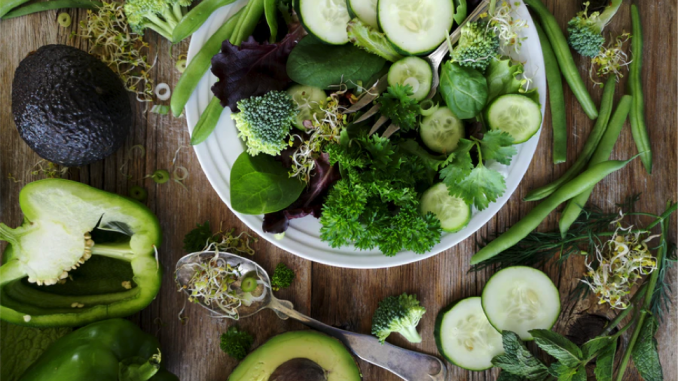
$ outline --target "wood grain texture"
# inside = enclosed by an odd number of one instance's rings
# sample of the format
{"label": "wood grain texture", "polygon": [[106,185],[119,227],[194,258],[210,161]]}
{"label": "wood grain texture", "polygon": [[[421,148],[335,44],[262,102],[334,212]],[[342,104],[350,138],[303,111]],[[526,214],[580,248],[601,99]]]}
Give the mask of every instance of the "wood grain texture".
{"label": "wood grain texture", "polygon": [[[219,334],[234,322],[212,319],[198,306],[187,306],[184,315],[190,319],[182,325],[178,318],[186,299],[176,291],[171,274],[175,263],[182,255],[182,238],[198,222],[208,220],[215,226],[234,227],[241,231],[249,231],[226,207],[211,188],[191,148],[184,119],[151,114],[135,103],[135,123],[123,149],[104,161],[86,167],[70,169],[67,177],[112,192],[127,194],[130,185],[143,185],[149,192],[147,204],[159,217],[164,234],[160,257],[165,273],[161,292],[150,307],[132,317],[145,331],[157,335],[162,345],[164,364],[184,381],[225,380],[237,363],[219,350]],[[468,260],[476,250],[475,242],[482,237],[504,231],[523,216],[536,204],[520,201],[528,191],[551,181],[564,172],[580,151],[593,124],[581,110],[570,90],[566,86],[567,116],[569,132],[568,163],[552,165],[550,114],[546,115],[538,149],[522,184],[501,211],[484,227],[461,244],[439,255],[417,263],[390,269],[354,270],[331,267],[300,259],[260,239],[254,246],[257,252],[254,259],[270,272],[282,260],[296,270],[297,278],[292,288],[279,292],[279,297],[291,300],[300,311],[324,322],[369,334],[372,314],[381,298],[403,292],[416,293],[428,311],[420,325],[424,341],[414,346],[395,334],[388,340],[395,344],[438,355],[432,335],[434,319],[439,309],[459,298],[478,295],[492,271],[468,274]],[[646,100],[647,123],[655,159],[653,176],[646,174],[639,159],[607,178],[595,188],[591,201],[608,210],[629,195],[643,191],[638,210],[661,212],[666,199],[677,199],[677,124],[676,0],[636,1],[640,9],[645,35],[643,82]],[[86,48],[86,42],[68,36],[85,15],[84,11],[68,10],[73,18],[72,26],[65,30],[56,23],[56,10],[0,22],[0,220],[11,226],[19,225],[22,218],[18,203],[18,194],[23,184],[42,177],[30,174],[39,159],[20,138],[13,123],[11,111],[11,85],[14,71],[23,57],[45,44],[60,43]],[[146,37],[159,60],[152,70],[155,81],[176,84],[180,74],[173,68],[177,57],[188,49],[187,40],[170,51],[169,43],[150,32]],[[678,330],[675,310],[662,324],[658,337],[665,380],[678,380]],[[270,310],[236,323],[256,335],[255,347],[275,334],[304,328],[300,323],[279,320]],[[558,286],[564,301],[584,269],[582,260],[573,259],[566,263],[561,272],[546,268]],[[171,169],[173,157],[180,147],[175,166],[185,166],[190,173],[185,189],[173,182],[158,186],[144,176],[156,169]],[[547,4],[563,28],[578,8],[578,1],[547,0]],[[613,153],[614,159],[626,159],[637,152],[627,123]],[[498,371],[470,372],[450,365],[451,380],[494,380]],[[607,30],[614,33],[630,30],[630,1],[625,1],[619,13]],[[365,380],[394,381],[400,379],[383,370],[360,362]],[[573,312],[563,316],[555,329],[562,332],[571,314],[599,310],[595,302],[588,300],[571,307]],[[589,59],[574,58],[597,104],[602,93],[588,78]],[[147,155],[132,154],[128,166],[131,181],[119,171],[134,144],[146,147]],[[553,214],[540,227],[541,231],[557,227],[557,212]],[[625,380],[641,380],[635,370],[630,370]],[[616,92],[617,101],[625,91],[623,78]],[[673,216],[671,238],[676,239],[676,220]],[[670,277],[675,284],[675,271]]]}

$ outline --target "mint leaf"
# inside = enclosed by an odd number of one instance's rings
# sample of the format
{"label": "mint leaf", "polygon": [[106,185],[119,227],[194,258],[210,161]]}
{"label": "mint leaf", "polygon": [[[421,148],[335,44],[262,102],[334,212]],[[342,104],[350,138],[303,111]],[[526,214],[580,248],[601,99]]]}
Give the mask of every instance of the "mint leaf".
{"label": "mint leaf", "polygon": [[657,349],[657,342],[654,336],[658,328],[658,322],[654,316],[648,313],[642,327],[637,341],[632,351],[632,358],[634,363],[640,374],[645,381],[659,381],[663,380],[663,374]]}
{"label": "mint leaf", "polygon": [[503,369],[503,371],[511,373],[517,376],[520,376],[532,381],[538,381],[546,379],[549,375],[548,368],[537,359],[529,352],[515,332],[507,331],[502,331],[502,338],[505,354],[495,356],[492,360],[492,364]]}
{"label": "mint leaf", "polygon": [[580,367],[572,379],[572,381],[587,381],[587,375],[586,368],[587,367],[584,366]]}
{"label": "mint leaf", "polygon": [[608,338],[609,345],[604,348],[598,353],[596,361],[596,367],[594,371],[597,381],[612,381],[613,377],[614,369],[614,363],[617,346],[617,340],[613,340]]}
{"label": "mint leaf", "polygon": [[582,351],[584,359],[590,360],[597,356],[601,356],[599,352],[611,344],[613,340],[608,336],[604,336],[600,337],[597,337],[588,341],[582,345]]}
{"label": "mint leaf", "polygon": [[496,381],[523,381],[526,379],[525,378],[510,373],[506,371],[501,371]]}
{"label": "mint leaf", "polygon": [[505,165],[510,165],[512,157],[518,152],[513,145],[514,140],[512,136],[505,132],[498,130],[491,130],[484,134],[483,139],[479,142],[483,160],[494,160]]}
{"label": "mint leaf", "polygon": [[571,368],[561,363],[557,362],[552,364],[549,368],[549,373],[560,381],[571,381],[575,374],[576,374],[577,370],[576,368]]}
{"label": "mint leaf", "polygon": [[558,360],[564,365],[571,368],[575,368],[582,362],[582,352],[576,345],[561,335],[549,330],[539,329],[536,329],[528,331],[534,338],[536,344],[543,350]]}

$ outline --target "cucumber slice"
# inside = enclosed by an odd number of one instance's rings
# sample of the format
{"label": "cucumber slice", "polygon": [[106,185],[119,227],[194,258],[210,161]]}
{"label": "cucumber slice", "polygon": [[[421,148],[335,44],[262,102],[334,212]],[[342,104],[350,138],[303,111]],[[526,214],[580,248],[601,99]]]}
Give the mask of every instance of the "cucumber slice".
{"label": "cucumber slice", "polygon": [[327,0],[323,1],[315,0],[296,0],[296,9],[302,23],[307,31],[319,39],[329,44],[340,45],[347,43],[349,40],[346,28],[350,18],[347,7],[346,0]]}
{"label": "cucumber slice", "polygon": [[452,152],[457,146],[459,141],[464,135],[465,130],[462,121],[458,118],[446,107],[440,107],[430,115],[424,117],[420,123],[420,136],[425,145],[434,152],[446,154]]}
{"label": "cucumber slice", "polygon": [[471,208],[461,198],[455,197],[450,195],[447,186],[443,183],[438,183],[427,190],[422,194],[420,202],[421,212],[424,214],[431,212],[435,214],[441,222],[442,229],[447,232],[455,232],[460,230],[466,226],[470,220],[471,214]]}
{"label": "cucumber slice", "polygon": [[378,29],[379,27],[377,19],[377,6],[378,0],[347,0],[348,10],[354,17],[358,17],[362,22],[372,27],[373,28]]}
{"label": "cucumber slice", "polygon": [[504,353],[501,334],[497,332],[487,319],[483,310],[480,297],[470,297],[458,301],[440,311],[437,317],[434,331],[434,335],[439,352],[450,362],[467,370],[480,371],[488,369],[493,366],[491,362],[492,358]]}
{"label": "cucumber slice", "polygon": [[490,129],[495,130],[499,130],[509,133],[514,139],[514,144],[522,143],[528,140],[540,129],[542,121],[542,116],[539,104],[535,102],[526,96],[518,94],[508,94],[496,98],[489,106],[486,113],[486,120]]}
{"label": "cucumber slice", "polygon": [[496,273],[490,278],[482,292],[482,306],[489,321],[498,331],[507,330],[512,331],[519,335],[522,340],[534,340],[528,331],[534,329],[551,329],[556,322],[560,313],[560,301],[559,292],[549,277],[541,271],[527,266],[513,266],[502,270]]}
{"label": "cucumber slice", "polygon": [[388,39],[402,54],[411,55],[423,55],[436,49],[448,36],[453,23],[454,5],[452,0],[379,0],[377,7],[377,16],[380,27]]}
{"label": "cucumber slice", "polygon": [[398,84],[411,86],[413,93],[410,97],[418,101],[424,100],[430,91],[432,78],[432,69],[428,62],[418,57],[406,57],[394,63],[390,68],[388,74],[388,82],[389,86],[394,86]]}
{"label": "cucumber slice", "polygon": [[293,124],[297,128],[305,131],[308,129],[302,124],[306,120],[313,120],[315,114],[319,119],[322,112],[320,108],[326,101],[327,96],[324,90],[316,87],[303,85],[294,85],[286,91],[288,93],[296,104],[299,111]]}

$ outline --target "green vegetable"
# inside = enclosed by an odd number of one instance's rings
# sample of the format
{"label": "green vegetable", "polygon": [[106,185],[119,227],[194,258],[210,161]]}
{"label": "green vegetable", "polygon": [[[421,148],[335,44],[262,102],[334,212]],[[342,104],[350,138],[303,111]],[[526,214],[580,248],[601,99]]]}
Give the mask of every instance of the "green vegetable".
{"label": "green vegetable", "polygon": [[219,52],[223,41],[229,39],[232,33],[235,29],[236,24],[242,11],[242,9],[231,17],[209,38],[198,52],[189,63],[179,80],[172,94],[170,102],[172,112],[175,117],[180,116],[183,111],[185,105],[201,79],[211,66],[211,58]]}
{"label": "green vegetable", "polygon": [[71,24],[71,16],[67,13],[63,12],[58,15],[57,20],[60,26],[66,28],[70,26]]}
{"label": "green vegetable", "polygon": [[238,46],[247,38],[252,35],[261,17],[264,13],[264,0],[249,0],[243,9],[243,13],[239,16],[234,30],[229,40],[233,45]]}
{"label": "green vegetable", "polygon": [[21,378],[21,381],[81,381],[104,380],[135,381],[179,381],[176,376],[161,368],[161,355],[157,339],[141,330],[131,322],[121,319],[111,319],[87,325],[55,341],[26,372]]}
{"label": "green vegetable", "polygon": [[245,358],[254,341],[253,336],[247,332],[240,329],[234,325],[228,328],[227,332],[221,335],[220,344],[221,350],[237,360],[241,360]]}
{"label": "green vegetable", "polygon": [[416,129],[418,125],[417,120],[420,110],[418,102],[410,97],[413,94],[411,85],[404,85],[397,84],[394,86],[389,86],[386,92],[379,97],[377,101],[381,106],[379,112],[390,119],[395,125],[399,126],[401,131],[405,132]]}
{"label": "green vegetable", "polygon": [[196,228],[187,233],[183,241],[183,250],[188,253],[192,253],[201,251],[208,246],[209,242],[213,235],[210,225],[209,221],[205,221],[202,225],[196,223]]}
{"label": "green vegetable", "polygon": [[419,194],[416,187],[430,182],[426,164],[419,156],[411,154],[394,144],[391,140],[374,135],[368,137],[362,134],[350,140],[348,136],[342,137],[340,145],[330,145],[326,148],[332,165],[338,164],[342,177],[329,192],[324,204],[321,219],[321,239],[333,247],[353,244],[360,250],[371,249],[377,247],[387,256],[392,256],[403,249],[421,253],[428,252],[440,239],[441,228],[439,220],[431,213],[422,216],[419,211]]}
{"label": "green vegetable", "polygon": [[154,182],[158,184],[162,184],[166,183],[170,180],[170,176],[169,171],[165,170],[156,170],[150,176],[150,177]]}
{"label": "green vegetable", "polygon": [[203,0],[185,14],[174,28],[172,32],[171,41],[175,44],[179,43],[199,29],[205,22],[210,15],[218,9],[226,5],[233,3],[236,0]]}
{"label": "green vegetable", "polygon": [[393,46],[383,34],[362,22],[359,18],[354,18],[347,24],[348,40],[356,46],[372,54],[377,55],[390,62],[395,62],[403,58],[393,47]]}
{"label": "green vegetable", "polygon": [[192,0],[130,0],[125,2],[124,9],[129,25],[135,33],[142,35],[146,28],[153,30],[164,37],[169,41],[173,41],[173,35],[174,29],[185,16],[187,7],[191,5]]}
{"label": "green vegetable", "polygon": [[36,361],[43,352],[55,341],[61,337],[71,332],[71,328],[37,328],[20,326],[8,323],[4,321],[0,321],[0,336],[2,339],[0,342],[0,363],[3,365],[0,368],[0,378],[4,381],[17,381],[29,366]]}
{"label": "green vegetable", "polygon": [[538,34],[542,49],[548,86],[551,117],[553,132],[553,160],[554,164],[564,163],[567,159],[567,124],[565,112],[565,102],[560,71],[556,57],[550,44],[541,26],[537,23],[535,24]]}
{"label": "green vegetable", "polygon": [[39,2],[16,8],[5,14],[1,19],[9,19],[35,13],[56,9],[76,8],[87,9],[97,9],[102,6],[101,2],[94,0],[51,0],[47,1]]}
{"label": "green vegetable", "polygon": [[266,21],[269,27],[271,36],[270,35],[269,42],[271,43],[275,43],[276,38],[278,31],[277,14],[277,10],[278,0],[264,0],[264,10]]}
{"label": "green vegetable", "polygon": [[[628,115],[632,102],[631,96],[625,95],[620,101],[618,106],[611,118],[607,128],[589,162],[589,169],[593,166],[608,160],[618,139]],[[594,185],[582,191],[570,200],[563,211],[559,220],[559,227],[563,237],[572,224],[577,218],[582,210],[582,206],[586,204],[593,190]]]}
{"label": "green vegetable", "polygon": [[454,4],[455,12],[453,16],[454,19],[457,25],[459,25],[466,19],[467,15],[467,4],[466,0],[454,0]]}
{"label": "green vegetable", "polygon": [[632,25],[632,32],[633,36],[631,48],[632,56],[632,60],[630,64],[630,70],[629,79],[627,83],[629,93],[633,98],[630,113],[631,131],[643,164],[648,174],[652,172],[652,153],[645,120],[644,102],[641,77],[643,41],[641,21],[637,6],[633,4],[631,5]]}
{"label": "green vegetable", "polygon": [[258,280],[257,276],[255,272],[250,272],[243,277],[241,281],[241,286],[240,286],[243,292],[253,292],[257,287],[258,286],[257,281]]}
{"label": "green vegetable", "polygon": [[462,28],[458,44],[453,48],[451,55],[452,62],[459,64],[460,66],[472,68],[484,71],[497,56],[499,47],[499,39],[493,28],[488,28],[487,22],[479,21],[466,23]]}
{"label": "green vegetable", "polygon": [[448,107],[455,115],[461,119],[471,119],[480,113],[487,103],[488,97],[488,84],[486,79],[478,70],[467,67],[463,67],[458,64],[448,60],[443,66],[441,70],[440,83],[439,90]]}
{"label": "green vegetable", "polygon": [[27,2],[29,0],[3,0],[1,1],[0,2],[0,18],[2,18],[11,10],[18,7],[23,4]]}
{"label": "green vegetable", "polygon": [[216,127],[224,108],[221,104],[219,98],[215,96],[211,100],[196,124],[191,134],[191,145],[197,145],[205,141],[212,133]]}
{"label": "green vegetable", "polygon": [[295,277],[295,272],[282,262],[277,265],[271,278],[271,286],[272,290],[277,291],[282,288],[286,288],[290,286]]}
{"label": "green vegetable", "polygon": [[290,178],[287,170],[279,161],[268,155],[250,156],[247,152],[243,152],[235,162],[231,170],[230,178],[231,188],[230,192],[232,208],[238,212],[246,214],[264,214],[279,211],[292,204],[299,197],[305,186],[303,182],[296,178]]}
{"label": "green vegetable", "polygon": [[524,3],[534,11],[537,15],[553,49],[562,73],[568,84],[587,115],[590,119],[594,119],[598,117],[598,112],[594,103],[578,71],[566,40],[555,17],[550,13],[540,0],[524,0]]}
{"label": "green vegetable", "polygon": [[144,202],[147,198],[148,193],[147,193],[146,189],[140,186],[131,186],[129,190],[129,195],[131,198],[140,202]]}
{"label": "green vegetable", "polygon": [[516,333],[509,331],[502,331],[503,345],[505,353],[495,357],[492,361],[493,365],[502,369],[502,373],[506,372],[531,380],[543,380],[547,378],[548,374],[548,369],[536,358],[529,352]]}
{"label": "green vegetable", "polygon": [[27,184],[19,194],[20,205],[25,216],[24,224],[14,230],[0,223],[0,239],[10,242],[3,256],[4,263],[0,269],[0,318],[15,324],[35,326],[76,326],[107,318],[128,316],[144,308],[155,298],[160,286],[162,272],[157,261],[155,248],[161,243],[161,233],[157,219],[150,210],[138,202],[75,182],[61,179],[46,179]]}
{"label": "green vegetable", "polygon": [[523,80],[516,78],[523,73],[524,67],[522,63],[514,62],[510,59],[493,59],[485,72],[485,76],[488,86],[488,93],[487,104],[489,104],[496,98],[502,95],[509,94],[523,93]]}
{"label": "green vegetable", "polygon": [[535,201],[547,197],[564,184],[573,178],[588,164],[589,160],[595,151],[606,130],[609,119],[612,112],[616,82],[615,78],[611,77],[607,81],[604,87],[601,103],[599,116],[584,145],[576,160],[560,178],[546,185],[531,191],[524,198],[525,201]]}
{"label": "green vegetable", "polygon": [[576,16],[568,22],[568,32],[569,34],[568,41],[571,47],[581,55],[593,58],[598,55],[605,42],[605,38],[602,34],[603,30],[615,15],[623,1],[624,0],[610,0],[603,12],[594,12],[588,15],[588,1],[584,11],[578,12]]}
{"label": "green vegetable", "polygon": [[423,340],[416,329],[419,322],[427,310],[419,304],[416,295],[408,295],[404,293],[399,296],[390,296],[382,300],[379,305],[373,316],[372,323],[372,334],[376,336],[382,344],[391,333],[395,332],[400,334],[412,343],[419,343]]}
{"label": "green vegetable", "polygon": [[663,380],[662,368],[659,360],[659,356],[657,348],[657,341],[654,337],[658,329],[658,323],[655,317],[650,314],[645,320],[639,329],[639,333],[637,341],[631,352],[632,359],[643,380],[650,381],[659,381]]}
{"label": "green vegetable", "polygon": [[343,83],[350,89],[355,88],[359,82],[368,83],[375,73],[379,72],[384,66],[385,60],[377,55],[371,54],[351,44],[341,45],[332,45],[326,44],[314,36],[310,35],[303,38],[295,47],[290,54],[287,63],[287,74],[296,83],[326,89],[336,88],[336,86]]}
{"label": "green vegetable", "polygon": [[239,113],[232,113],[231,117],[235,122],[240,137],[246,142],[248,155],[255,156],[261,153],[275,156],[288,146],[287,137],[298,112],[296,105],[290,96],[284,91],[271,91],[262,96],[257,96],[242,100],[238,102]]}
{"label": "green vegetable", "polygon": [[592,166],[571,181],[560,188],[540,204],[531,210],[524,218],[514,225],[507,231],[478,251],[471,259],[471,265],[475,264],[491,258],[517,243],[532,231],[559,205],[563,202],[572,198],[600,181],[609,174],[622,168],[633,159],[626,161],[607,161]]}

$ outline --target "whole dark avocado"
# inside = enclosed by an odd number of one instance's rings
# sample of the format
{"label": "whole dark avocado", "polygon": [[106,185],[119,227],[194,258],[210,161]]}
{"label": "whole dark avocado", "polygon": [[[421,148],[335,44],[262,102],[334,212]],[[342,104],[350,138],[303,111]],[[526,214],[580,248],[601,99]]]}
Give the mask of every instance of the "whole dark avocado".
{"label": "whole dark avocado", "polygon": [[17,128],[21,137],[39,156],[54,163],[66,166],[81,166],[100,160],[111,155],[123,144],[132,124],[132,112],[129,97],[120,78],[102,62],[84,51],[65,45],[46,45],[24,58],[16,70],[12,86],[12,110]]}

